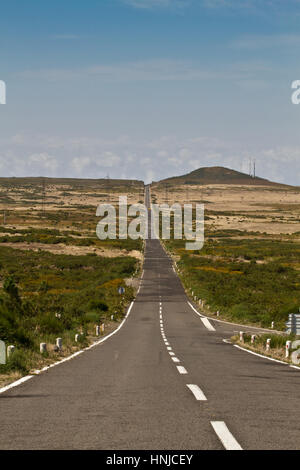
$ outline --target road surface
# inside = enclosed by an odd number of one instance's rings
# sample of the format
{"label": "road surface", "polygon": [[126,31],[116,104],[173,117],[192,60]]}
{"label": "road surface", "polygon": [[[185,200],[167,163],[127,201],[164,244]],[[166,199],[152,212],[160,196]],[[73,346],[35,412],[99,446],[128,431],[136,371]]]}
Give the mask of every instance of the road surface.
{"label": "road surface", "polygon": [[0,395],[0,414],[1,420],[0,449],[167,449],[300,449],[300,372],[287,366],[272,362],[239,350],[223,341],[241,328],[211,320],[202,320],[190,305],[171,261],[164,251],[158,240],[148,240],[146,246],[144,268],[139,292],[126,321],[120,330],[108,340],[73,359],[57,366]]}

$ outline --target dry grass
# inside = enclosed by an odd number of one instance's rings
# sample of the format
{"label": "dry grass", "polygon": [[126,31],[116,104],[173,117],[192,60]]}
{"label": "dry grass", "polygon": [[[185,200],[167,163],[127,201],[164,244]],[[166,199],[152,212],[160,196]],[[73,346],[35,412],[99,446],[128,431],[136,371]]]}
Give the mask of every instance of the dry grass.
{"label": "dry grass", "polygon": [[292,234],[300,231],[300,190],[296,188],[288,188],[256,186],[222,185],[197,185],[165,186],[161,184],[154,184],[151,189],[152,198],[155,202],[172,204],[176,202],[181,203],[204,203],[206,212],[209,217],[208,224],[217,230],[224,229],[238,230],[250,232],[256,232],[276,235],[283,234]]}

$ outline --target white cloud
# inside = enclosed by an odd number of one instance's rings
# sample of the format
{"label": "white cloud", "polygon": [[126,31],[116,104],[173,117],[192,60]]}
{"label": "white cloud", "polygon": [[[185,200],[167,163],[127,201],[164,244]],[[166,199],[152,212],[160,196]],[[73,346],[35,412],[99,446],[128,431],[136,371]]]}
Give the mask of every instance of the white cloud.
{"label": "white cloud", "polygon": [[48,172],[52,174],[58,169],[59,165],[57,159],[54,157],[45,152],[40,152],[42,153],[35,153],[30,155],[28,159],[28,166],[32,168],[35,174],[36,174],[37,171]]}
{"label": "white cloud", "polygon": [[293,146],[267,147],[255,147],[251,148],[242,141],[225,141],[200,135],[189,138],[179,138],[175,136],[163,136],[157,139],[143,140],[132,139],[128,136],[121,136],[115,139],[108,139],[80,137],[65,139],[60,137],[24,134],[19,134],[0,142],[0,176],[40,176],[105,178],[109,172],[110,178],[138,178],[147,182],[186,173],[201,166],[226,166],[241,171],[248,172],[250,158],[256,158],[257,175],[288,184],[299,184],[300,164],[300,147]]}
{"label": "white cloud", "polygon": [[248,61],[232,63],[226,67],[217,65],[213,68],[204,66],[196,61],[180,60],[176,60],[165,58],[154,59],[132,62],[96,65],[77,69],[42,69],[22,71],[17,74],[18,78],[27,79],[35,79],[49,81],[63,81],[80,80],[83,84],[86,79],[111,83],[116,82],[161,81],[209,81],[216,80],[239,81],[254,81],[258,75],[260,80],[263,74],[274,74],[274,70],[266,63],[261,61]]}
{"label": "white cloud", "polygon": [[82,173],[85,168],[90,165],[91,161],[92,160],[88,157],[76,157],[72,159],[71,164],[71,169],[72,167],[75,171],[75,172],[79,174]]}
{"label": "white cloud", "polygon": [[217,73],[200,68],[197,64],[182,60],[158,59],[149,59],[151,60],[123,63],[94,65],[88,67],[76,69],[44,69],[23,71],[18,74],[19,77],[27,79],[35,79],[51,81],[61,81],[78,79],[82,80],[88,77],[110,82],[114,81],[118,82],[123,81],[154,81],[159,80],[163,81],[182,80],[195,80],[216,78]]}

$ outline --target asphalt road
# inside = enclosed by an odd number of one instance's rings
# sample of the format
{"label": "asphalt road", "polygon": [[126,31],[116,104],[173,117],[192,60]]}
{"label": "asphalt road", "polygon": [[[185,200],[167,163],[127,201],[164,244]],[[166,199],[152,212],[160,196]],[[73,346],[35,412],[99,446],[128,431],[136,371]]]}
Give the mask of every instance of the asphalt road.
{"label": "asphalt road", "polygon": [[126,321],[120,330],[108,340],[73,359],[57,366],[0,395],[0,449],[7,449],[179,449],[300,449],[300,371],[254,356],[223,342],[223,338],[229,338],[238,327],[213,321],[202,320],[191,307],[170,260],[157,240],[149,240],[146,245],[144,269],[139,292]]}

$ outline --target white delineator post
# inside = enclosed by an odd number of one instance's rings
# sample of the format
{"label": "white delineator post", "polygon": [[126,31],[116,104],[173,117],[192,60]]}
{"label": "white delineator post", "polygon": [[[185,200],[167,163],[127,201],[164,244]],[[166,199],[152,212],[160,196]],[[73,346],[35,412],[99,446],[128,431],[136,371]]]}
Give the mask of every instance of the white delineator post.
{"label": "white delineator post", "polygon": [[100,327],[98,324],[96,327],[96,336],[99,336],[100,334]]}
{"label": "white delineator post", "polygon": [[285,358],[289,358],[290,351],[291,347],[292,341],[286,341],[286,347]]}
{"label": "white delineator post", "polygon": [[266,342],[266,351],[270,351],[270,346],[271,340],[269,337]]}
{"label": "white delineator post", "polygon": [[271,329],[274,329],[274,321],[272,321],[271,325]]}
{"label": "white delineator post", "polygon": [[15,350],[15,346],[11,345],[10,344],[7,348],[7,356],[8,358],[13,354]]}
{"label": "white delineator post", "polygon": [[62,338],[57,338],[56,341],[56,345],[60,351],[61,349],[62,351]]}
{"label": "white delineator post", "polygon": [[242,331],[241,330],[239,334],[240,340],[240,342],[244,343],[244,332]]}
{"label": "white delineator post", "polygon": [[217,317],[221,316],[220,315],[220,312],[218,310],[217,312]]}
{"label": "white delineator post", "polygon": [[0,364],[6,364],[6,355],[7,355],[5,343],[4,341],[0,340]]}
{"label": "white delineator post", "polygon": [[255,343],[256,335],[251,335],[251,344],[254,344]]}
{"label": "white delineator post", "polygon": [[40,353],[46,353],[47,351],[47,344],[45,343],[40,343]]}
{"label": "white delineator post", "polygon": [[101,326],[101,332],[104,333],[105,329],[105,327],[104,322]]}
{"label": "white delineator post", "polygon": [[75,342],[78,342],[80,337],[80,334],[75,334]]}

